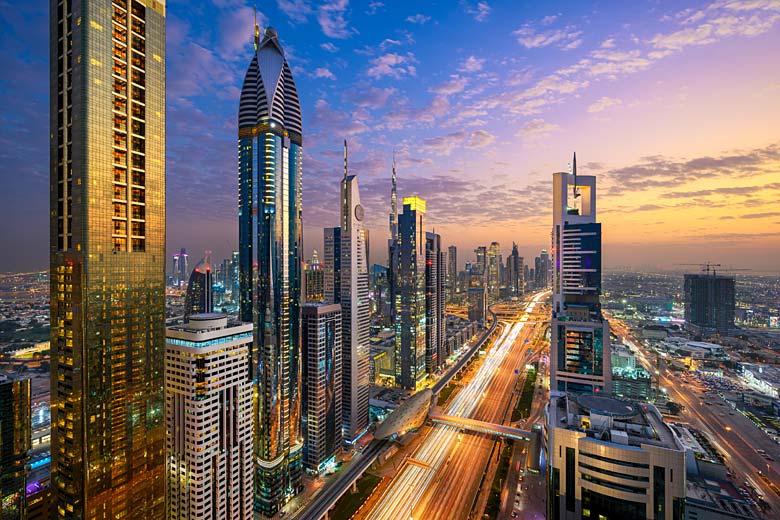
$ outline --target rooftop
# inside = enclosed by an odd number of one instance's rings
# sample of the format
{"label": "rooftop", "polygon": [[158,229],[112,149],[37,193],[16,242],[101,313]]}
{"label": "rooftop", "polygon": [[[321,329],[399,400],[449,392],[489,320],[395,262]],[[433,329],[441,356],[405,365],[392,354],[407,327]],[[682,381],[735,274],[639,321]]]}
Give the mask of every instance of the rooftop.
{"label": "rooftop", "polygon": [[683,448],[668,425],[663,420],[660,413],[653,405],[601,395],[587,394],[577,396],[560,392],[551,392],[551,401],[548,411],[550,424],[558,428],[583,432],[588,437],[603,441],[635,447],[646,445],[678,450]]}

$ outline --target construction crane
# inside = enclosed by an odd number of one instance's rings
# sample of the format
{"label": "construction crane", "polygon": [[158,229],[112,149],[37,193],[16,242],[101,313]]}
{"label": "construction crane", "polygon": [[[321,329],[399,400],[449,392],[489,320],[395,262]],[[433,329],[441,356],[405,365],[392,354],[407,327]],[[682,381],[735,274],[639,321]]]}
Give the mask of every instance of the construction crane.
{"label": "construction crane", "polygon": [[[676,264],[674,265],[687,266],[697,266],[701,268],[701,272],[706,272],[708,276],[711,272],[713,277],[717,276],[716,275],[716,269],[723,266],[719,263],[714,263],[707,261],[703,263],[686,263]],[[741,271],[751,271],[751,269],[723,268],[725,269],[722,269],[728,272]]]}

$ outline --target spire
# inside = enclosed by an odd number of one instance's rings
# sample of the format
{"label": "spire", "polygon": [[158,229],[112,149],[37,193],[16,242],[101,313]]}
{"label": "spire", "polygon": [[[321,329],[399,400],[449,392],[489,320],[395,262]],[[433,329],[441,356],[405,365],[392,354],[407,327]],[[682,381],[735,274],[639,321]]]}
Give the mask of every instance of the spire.
{"label": "spire", "polygon": [[348,175],[348,151],[347,142],[345,138],[344,143],[344,179],[346,179]]}
{"label": "spire", "polygon": [[392,165],[391,190],[391,202],[390,225],[391,240],[395,243],[397,240],[397,211],[396,170],[395,151],[393,148]]}
{"label": "spire", "polygon": [[260,35],[259,26],[257,22],[257,13],[256,4],[254,7],[254,50],[257,51],[259,46],[260,39]]}
{"label": "spire", "polygon": [[576,152],[573,152],[573,158],[572,167],[574,178],[574,186],[573,191],[574,197],[575,199],[579,197],[580,195],[577,190],[577,173],[576,156]]}

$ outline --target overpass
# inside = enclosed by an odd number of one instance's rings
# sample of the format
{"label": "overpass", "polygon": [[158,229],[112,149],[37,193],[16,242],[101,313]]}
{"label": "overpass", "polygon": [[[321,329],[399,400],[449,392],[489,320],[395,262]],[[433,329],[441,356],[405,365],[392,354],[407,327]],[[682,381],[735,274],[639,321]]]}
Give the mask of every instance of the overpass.
{"label": "overpass", "polygon": [[458,428],[462,430],[498,436],[515,440],[524,441],[528,443],[528,447],[525,466],[530,470],[538,473],[542,439],[540,434],[541,428],[538,426],[534,426],[531,431],[523,430],[505,425],[490,423],[457,416],[434,414],[429,414],[429,418],[435,423]]}
{"label": "overpass", "polygon": [[434,414],[429,414],[429,418],[435,423],[456,427],[465,430],[488,434],[522,441],[531,442],[532,439],[538,436],[538,432],[528,431],[523,430],[509,426],[497,424],[461,417],[448,415]]}

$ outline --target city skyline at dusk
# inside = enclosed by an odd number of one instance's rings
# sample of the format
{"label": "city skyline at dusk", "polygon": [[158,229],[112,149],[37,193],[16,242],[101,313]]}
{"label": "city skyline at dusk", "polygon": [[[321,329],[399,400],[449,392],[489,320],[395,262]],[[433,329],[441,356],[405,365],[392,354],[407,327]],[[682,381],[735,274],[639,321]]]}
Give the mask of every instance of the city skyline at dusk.
{"label": "city skyline at dusk", "polygon": [[[500,242],[506,255],[514,240],[527,258],[549,247],[551,173],[568,169],[562,159],[580,151],[579,171],[599,178],[605,266],[658,267],[708,260],[757,271],[772,270],[780,247],[780,148],[774,115],[780,111],[780,69],[775,49],[780,46],[780,4],[769,0],[624,6],[618,4],[529,6],[519,9],[510,2],[463,2],[434,5],[331,2],[320,5],[286,1],[258,5],[257,23],[276,28],[300,91],[304,130],[303,191],[305,254],[321,247],[321,227],[338,223],[337,193],[342,161],[341,141],[350,141],[350,171],[359,176],[367,226],[377,246],[384,242],[389,205],[391,157],[395,148],[400,196],[419,195],[429,201],[428,221],[444,241],[468,251],[490,239]],[[254,17],[252,3],[223,0],[218,3],[167,1],[167,111],[168,251],[210,249],[221,259],[237,248],[236,109],[245,66],[251,55]],[[8,247],[0,271],[36,270],[46,266],[48,226],[48,47],[46,34],[48,3],[5,3],[0,20],[1,66],[10,73],[1,79],[2,107],[0,134],[4,172],[2,243]],[[372,247],[372,262],[385,262],[382,247]]]}

